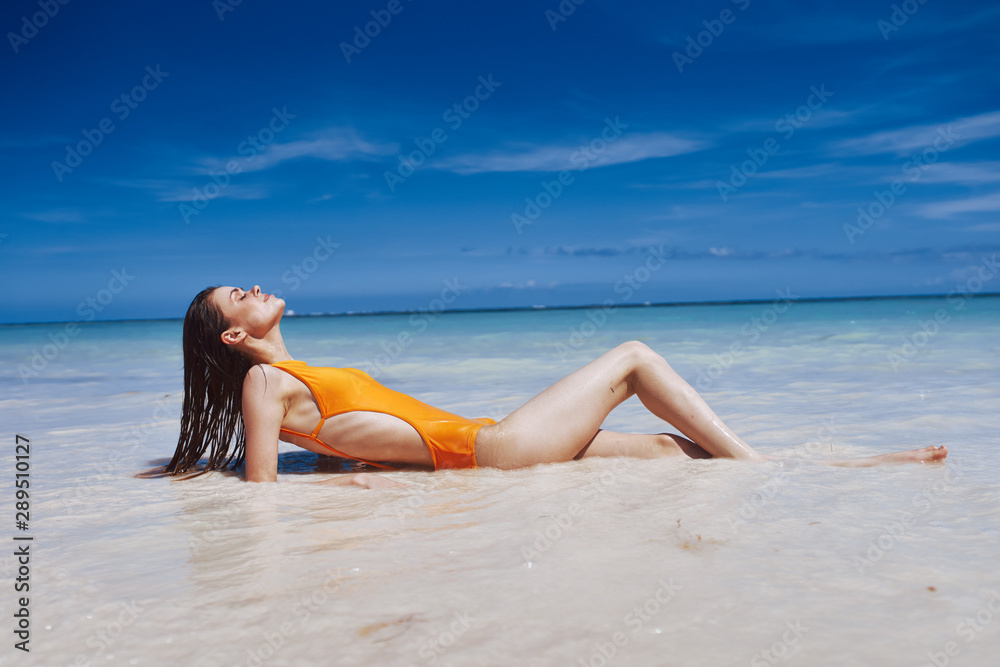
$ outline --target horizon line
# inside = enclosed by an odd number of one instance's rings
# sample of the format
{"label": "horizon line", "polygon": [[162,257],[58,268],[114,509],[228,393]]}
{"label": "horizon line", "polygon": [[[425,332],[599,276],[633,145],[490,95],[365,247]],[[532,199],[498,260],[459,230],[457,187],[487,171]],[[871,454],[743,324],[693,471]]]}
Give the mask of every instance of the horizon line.
{"label": "horizon line", "polygon": [[[436,314],[455,313],[506,312],[606,308],[606,303],[583,305],[542,305],[507,307],[464,308],[433,311],[426,309],[393,310],[375,311],[354,311],[300,314],[293,312],[282,317],[295,318],[312,318],[399,315],[432,312]],[[740,305],[770,303],[777,299],[745,299],[744,300],[651,302],[613,304],[617,308],[707,306]],[[161,317],[159,318],[136,318],[81,320],[68,320],[0,323],[0,327],[31,326],[59,324],[77,324],[139,322],[154,322],[183,321],[185,317]],[[926,299],[949,297],[953,292],[945,294],[888,295],[819,297],[797,297],[793,301],[800,302],[871,301],[879,300]],[[1000,297],[1000,292],[985,292],[972,297]]]}

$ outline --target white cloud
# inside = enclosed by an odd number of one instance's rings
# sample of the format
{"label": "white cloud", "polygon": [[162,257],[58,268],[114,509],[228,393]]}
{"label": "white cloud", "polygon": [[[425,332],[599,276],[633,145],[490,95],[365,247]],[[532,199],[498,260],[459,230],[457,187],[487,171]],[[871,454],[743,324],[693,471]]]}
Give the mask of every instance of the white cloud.
{"label": "white cloud", "polygon": [[885,153],[893,153],[904,155],[934,146],[934,142],[943,136],[951,142],[949,149],[968,144],[978,140],[1000,136],[1000,110],[957,119],[952,121],[938,124],[915,125],[906,128],[879,132],[860,137],[834,142],[830,147],[835,154],[856,155],[867,155]]}
{"label": "white cloud", "polygon": [[761,178],[791,179],[810,178],[817,178],[836,174],[840,175],[844,173],[844,167],[836,163],[826,163],[783,169],[757,172],[756,177]]}
{"label": "white cloud", "polygon": [[[523,290],[527,289],[529,290],[535,288],[536,281],[534,279],[530,279],[523,283],[502,282],[497,285],[497,287],[507,289]],[[549,288],[559,283],[549,283]]]}
{"label": "white cloud", "polygon": [[83,214],[80,210],[63,208],[64,209],[51,209],[51,210],[25,214],[22,217],[33,220],[50,223],[76,223],[85,221]]}
{"label": "white cloud", "polygon": [[231,182],[225,187],[219,189],[216,195],[208,197],[205,186],[215,182],[210,178],[206,177],[200,180],[185,183],[181,181],[166,179],[137,179],[122,181],[114,181],[115,185],[146,190],[154,194],[159,202],[189,202],[194,200],[196,195],[207,199],[226,198],[245,200],[263,199],[269,195],[268,191],[262,187],[235,184]]}
{"label": "white cloud", "polygon": [[[355,159],[393,155],[399,150],[398,144],[373,142],[362,139],[353,128],[332,127],[313,135],[309,138],[285,143],[273,142],[254,154],[241,154],[222,159],[216,158],[207,158],[201,161],[202,166],[201,173],[216,172],[226,168],[228,161],[234,161],[239,164],[242,172],[260,171],[274,167],[286,161],[304,158],[311,158],[328,161],[339,162]],[[252,148],[247,148],[245,152],[249,153]]]}
{"label": "white cloud", "polygon": [[966,213],[996,211],[1000,211],[1000,193],[994,193],[988,195],[936,202],[923,205],[919,211],[921,215],[931,218],[947,218],[960,213]]}
{"label": "white cloud", "polygon": [[970,226],[965,228],[964,231],[981,232],[1000,232],[1000,221],[995,223],[986,223]]}
{"label": "white cloud", "polygon": [[196,186],[178,186],[172,189],[158,193],[158,200],[165,202],[192,202],[196,197],[210,200],[220,198],[225,198],[241,200],[254,200],[266,198],[269,194],[267,190],[256,186],[230,185],[219,189],[218,194],[211,196],[214,189],[207,191],[205,186],[213,182],[209,180]]}
{"label": "white cloud", "polygon": [[575,144],[569,144],[538,146],[505,152],[497,151],[486,154],[466,154],[429,164],[433,168],[464,174],[491,172],[555,172],[563,170],[577,170],[585,165],[589,168],[641,161],[646,159],[667,157],[702,150],[708,146],[707,142],[659,132],[623,136],[608,144],[603,151],[591,153],[591,158],[580,151],[589,144],[589,140]]}
{"label": "white cloud", "polygon": [[[885,115],[886,107],[873,104],[847,109],[819,108],[801,126],[813,129],[853,124],[861,120],[870,121],[874,114]],[[786,121],[788,115],[794,115],[799,105],[806,104],[812,89],[804,89],[799,103],[789,102],[782,111],[782,115],[747,118],[724,125],[720,129],[728,135],[739,132],[756,133],[785,133],[788,129],[782,121]],[[837,90],[831,91],[831,95],[836,94]]]}
{"label": "white cloud", "polygon": [[935,183],[956,183],[964,185],[977,185],[985,183],[1000,183],[1000,161],[983,161],[972,163],[941,163],[933,165],[929,165],[927,171],[922,174],[920,180],[924,182]]}

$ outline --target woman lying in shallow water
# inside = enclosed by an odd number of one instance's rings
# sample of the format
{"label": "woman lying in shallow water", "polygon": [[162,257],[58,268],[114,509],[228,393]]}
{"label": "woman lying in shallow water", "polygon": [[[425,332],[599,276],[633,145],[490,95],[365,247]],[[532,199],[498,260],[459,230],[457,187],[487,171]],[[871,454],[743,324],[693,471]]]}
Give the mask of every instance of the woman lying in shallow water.
{"label": "woman lying in shallow water", "polygon": [[[208,449],[207,472],[245,463],[246,481],[276,481],[279,439],[319,454],[341,456],[390,470],[401,465],[439,469],[485,467],[506,469],[599,456],[622,456],[642,458],[729,458],[755,462],[781,460],[755,451],[727,427],[696,392],[661,356],[639,341],[625,342],[541,392],[502,420],[461,418],[384,387],[360,370],[348,368],[316,368],[294,360],[286,348],[279,329],[285,301],[255,287],[249,291],[233,287],[207,288],[196,296],[187,312],[183,333],[185,392],[180,437],[175,454],[162,471],[173,476],[192,470]],[[617,433],[599,428],[609,413],[634,394],[656,415],[685,435]],[[845,467],[862,467],[889,463],[941,461],[948,455],[945,446],[931,447],[856,459],[817,460],[812,462]],[[376,487],[397,485],[384,477],[366,472],[338,476],[327,483]]]}

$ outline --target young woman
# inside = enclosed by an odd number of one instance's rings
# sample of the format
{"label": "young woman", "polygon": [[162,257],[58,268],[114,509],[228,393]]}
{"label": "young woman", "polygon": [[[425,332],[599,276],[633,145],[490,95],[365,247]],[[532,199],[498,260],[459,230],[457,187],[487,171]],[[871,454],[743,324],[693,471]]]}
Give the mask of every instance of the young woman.
{"label": "young woman", "polygon": [[[320,454],[337,455],[390,469],[403,465],[433,468],[477,467],[515,468],[595,456],[623,456],[643,458],[730,458],[754,462],[777,460],[752,449],[724,424],[692,387],[677,374],[660,355],[638,341],[625,342],[546,389],[498,423],[491,419],[464,419],[382,386],[361,370],[346,368],[315,368],[293,358],[286,348],[279,329],[285,302],[254,287],[251,291],[233,287],[209,287],[197,295],[187,311],[183,332],[185,393],[179,443],[164,472],[174,476],[192,470],[208,449],[207,472],[244,462],[246,481],[276,481],[279,439]],[[617,433],[599,428],[608,414],[633,394],[655,415],[686,435]],[[889,463],[938,461],[947,457],[946,447],[932,447],[865,458],[815,461],[829,465],[857,467]],[[332,483],[372,487],[396,485],[382,476],[365,473],[337,476]]]}

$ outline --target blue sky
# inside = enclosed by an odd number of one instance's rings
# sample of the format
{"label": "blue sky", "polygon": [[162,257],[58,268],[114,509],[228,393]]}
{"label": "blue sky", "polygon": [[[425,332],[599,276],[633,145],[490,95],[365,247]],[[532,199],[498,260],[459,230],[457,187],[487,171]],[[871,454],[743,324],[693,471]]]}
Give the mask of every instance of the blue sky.
{"label": "blue sky", "polygon": [[0,132],[2,322],[181,317],[193,294],[208,284],[262,285],[298,313],[421,309],[446,292],[452,308],[768,299],[781,289],[805,297],[949,293],[1000,249],[1000,8],[991,2],[801,3],[749,0],[690,3],[586,2],[435,3],[406,0],[351,3],[73,2],[7,2],[0,12],[4,119]]}

